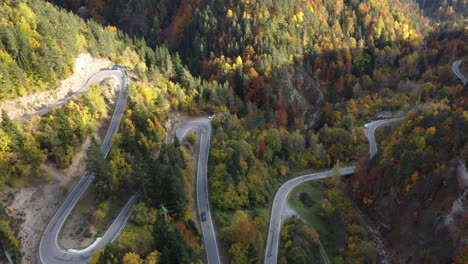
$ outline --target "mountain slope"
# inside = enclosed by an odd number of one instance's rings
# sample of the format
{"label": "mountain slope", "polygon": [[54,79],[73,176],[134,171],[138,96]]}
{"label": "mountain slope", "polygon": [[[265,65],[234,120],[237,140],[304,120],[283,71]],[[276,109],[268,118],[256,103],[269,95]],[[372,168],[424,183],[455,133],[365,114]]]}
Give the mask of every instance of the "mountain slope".
{"label": "mountain slope", "polygon": [[419,4],[420,8],[424,11],[426,15],[434,19],[439,22],[442,21],[459,21],[462,23],[463,19],[468,16],[468,9],[466,0],[417,0],[416,2]]}
{"label": "mountain slope", "polygon": [[[128,110],[125,114],[125,142],[119,141],[117,134],[106,165],[106,175],[96,175],[95,190],[98,203],[114,200],[115,195],[124,192],[136,192],[137,186],[143,186],[146,167],[141,164],[154,164],[154,156],[149,153],[158,153],[160,144],[164,139],[165,131],[163,125],[167,118],[167,113],[171,105],[187,111],[193,106],[194,94],[193,90],[218,84],[197,83],[197,87],[192,87],[192,94],[185,94],[185,88],[180,83],[169,81],[173,67],[183,71],[183,65],[174,63],[167,49],[163,47],[149,48],[142,39],[131,39],[112,26],[104,28],[93,21],[84,21],[73,14],[41,0],[2,1],[0,11],[0,104],[9,99],[30,96],[33,92],[56,88],[61,80],[71,75],[76,56],[82,52],[89,53],[93,56],[110,59],[115,63],[126,65],[131,83],[128,90],[129,96]],[[92,137],[100,134],[99,129],[106,119],[107,107],[113,101],[105,98],[100,86],[93,86],[90,92],[75,98],[65,105],[55,108],[46,115],[22,122],[9,118],[7,112],[3,113],[0,125],[0,189],[7,213],[14,215],[16,219],[1,216],[0,241],[14,258],[15,263],[34,263],[38,241],[45,226],[67,191],[67,187],[71,188],[74,180],[66,177],[65,173],[83,144]],[[166,200],[144,195],[145,202],[155,207]],[[175,192],[171,198],[178,197],[184,201],[185,192]],[[184,80],[195,83],[194,78],[187,73]],[[100,219],[110,212],[96,211]],[[55,169],[44,171],[44,163]],[[137,232],[129,230],[126,236],[134,236]],[[31,106],[38,109],[47,102]],[[191,235],[197,229],[184,232]],[[13,234],[18,235],[19,244],[14,238]],[[29,210],[27,214],[22,210],[26,206]],[[178,244],[185,249],[185,242]],[[140,148],[146,148],[145,156]],[[141,254],[151,254],[142,250]],[[153,172],[152,177],[158,178]]]}

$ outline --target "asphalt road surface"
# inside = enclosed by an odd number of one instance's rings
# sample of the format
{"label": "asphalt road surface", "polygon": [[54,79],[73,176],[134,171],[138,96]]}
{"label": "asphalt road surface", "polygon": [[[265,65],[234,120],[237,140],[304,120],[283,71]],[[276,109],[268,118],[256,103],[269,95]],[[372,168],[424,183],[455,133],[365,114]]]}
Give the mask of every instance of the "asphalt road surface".
{"label": "asphalt road surface", "polygon": [[[289,180],[280,187],[275,195],[273,203],[268,234],[268,238],[265,253],[265,264],[276,264],[278,255],[280,235],[282,224],[282,213],[290,191],[299,184],[309,181],[329,178],[333,176],[333,172],[330,170],[328,171],[305,175]],[[403,118],[394,118],[392,119],[381,120],[370,122],[365,125],[365,134],[369,141],[370,149],[369,148],[370,157],[373,157],[377,151],[377,146],[374,135],[375,131],[379,126],[400,120]],[[343,176],[353,174],[355,171],[355,166],[340,168],[340,175]]]}
{"label": "asphalt road surface", "polygon": [[456,60],[452,65],[452,70],[456,76],[460,79],[464,86],[468,81],[467,79],[459,70],[459,66],[461,65],[462,61],[463,60]]}
{"label": "asphalt road surface", "polygon": [[[86,173],[78,183],[55,214],[44,232],[40,242],[39,251],[39,258],[41,263],[86,263],[93,253],[115,239],[122,230],[128,219],[131,207],[139,194],[134,195],[128,202],[106,232],[104,236],[87,248],[79,250],[63,250],[58,244],[58,234],[68,215],[94,179],[93,175]],[[190,130],[195,130],[199,132],[200,142],[197,170],[197,199],[199,218],[203,212],[207,215],[205,221],[200,220],[208,262],[210,264],[221,263],[216,237],[210,211],[208,191],[207,168],[210,147],[211,129],[210,118],[200,118],[188,122],[177,129],[176,136],[182,141]],[[282,226],[281,215],[289,193],[295,186],[307,181],[328,178],[332,176],[332,171],[326,171],[302,176],[289,180],[280,187],[275,196],[273,204],[265,256],[265,264],[275,264],[277,260],[279,240],[279,234]],[[53,108],[64,104],[73,99],[73,97],[87,92],[91,84],[100,83],[107,78],[112,77],[120,82],[120,86],[118,99],[111,122],[101,147],[101,151],[105,158],[110,150],[112,136],[117,132],[127,99],[124,93],[127,83],[127,78],[125,72],[120,70],[104,70],[91,77],[83,88],[73,95],[62,100],[55,104],[37,111],[34,115],[44,115]],[[394,118],[370,122],[365,125],[365,135],[369,141],[369,154],[372,158],[377,152],[377,144],[375,140],[375,130],[381,126],[404,118]],[[461,59],[452,64],[452,71],[459,77],[464,85],[468,81],[459,70]],[[341,168],[341,176],[353,174],[356,166]],[[31,120],[31,115],[26,115],[19,120]]]}
{"label": "asphalt road surface", "polygon": [[[208,191],[209,189],[207,177],[207,170],[210,146],[211,130],[211,123],[209,118],[198,118],[184,124],[176,130],[176,136],[181,142],[191,130],[197,131],[200,139],[199,144],[200,148],[199,151],[197,168],[196,191],[198,209],[206,253],[208,261],[208,264],[217,264],[221,263],[214,226],[212,221],[210,209]],[[202,222],[201,215],[204,211],[206,215],[206,220]]]}
{"label": "asphalt road surface", "polygon": [[365,124],[364,131],[364,133],[369,142],[369,155],[371,159],[377,152],[377,144],[375,140],[375,132],[377,128],[383,125],[393,122],[399,121],[403,119],[402,117],[398,118],[387,119],[375,121]]}
{"label": "asphalt road surface", "polygon": [[[58,244],[58,235],[60,230],[71,211],[94,179],[93,175],[86,173],[75,187],[55,214],[43,234],[39,248],[39,258],[42,263],[84,263],[88,262],[92,254],[116,238],[127,222],[131,207],[135,202],[137,195],[133,196],[125,206],[104,235],[87,248],[79,250],[70,249],[66,250],[61,248]],[[200,221],[202,230],[207,257],[209,264],[221,263],[214,226],[212,220],[209,202],[207,172],[210,145],[211,131],[210,118],[200,118],[187,122],[176,130],[176,136],[182,141],[190,130],[194,130],[199,133],[200,141],[197,170],[197,188],[196,192],[199,218],[203,211],[206,215],[206,221]],[[265,263],[276,263],[279,243],[279,233],[281,229],[281,216],[285,202],[290,191],[299,184],[307,181],[328,178],[332,176],[331,170],[324,172],[306,175],[292,179],[282,185],[275,196],[271,217],[270,226],[265,257]],[[125,73],[120,70],[106,70],[98,73],[92,77],[83,88],[75,94],[51,106],[37,111],[35,115],[42,115],[49,112],[51,108],[59,106],[73,99],[73,97],[87,92],[91,84],[101,82],[107,78],[112,77],[120,82],[119,94],[113,117],[101,147],[102,154],[106,157],[112,144],[111,137],[117,132],[126,102],[125,90],[127,81]],[[376,127],[402,119],[400,118],[375,121],[365,125],[365,134],[370,143],[369,150],[371,158],[377,151],[377,146],[374,137]],[[355,166],[341,168],[341,175],[354,174]],[[22,120],[30,119],[31,115],[20,118]]]}
{"label": "asphalt road surface", "polygon": [[[52,218],[44,231],[40,241],[38,252],[40,263],[49,264],[78,263],[85,263],[89,261],[91,255],[96,251],[103,247],[109,242],[113,241],[120,233],[125,225],[129,217],[131,207],[134,203],[139,194],[132,196],[117,217],[103,236],[95,241],[92,245],[85,249],[77,250],[72,249],[66,250],[61,248],[58,244],[58,237],[60,230],[71,211],[80,199],[83,194],[90,185],[94,178],[92,174],[86,172],[68,196]],[[73,99],[73,97],[84,93],[88,91],[91,84],[96,83],[100,83],[107,78],[115,78],[119,84],[119,90],[118,97],[114,112],[110,124],[100,148],[105,158],[109,151],[112,143],[111,138],[117,132],[127,99],[125,92],[127,85],[127,77],[124,70],[119,69],[117,70],[106,70],[99,72],[91,77],[83,88],[73,95],[53,105],[40,110],[35,113],[37,115],[42,115],[50,111],[51,108],[59,106]],[[26,120],[31,118],[31,114],[20,119],[21,120]]]}
{"label": "asphalt road surface", "polygon": [[[85,249],[77,250],[72,249],[64,250],[58,244],[58,234],[66,219],[73,208],[94,179],[93,175],[86,173],[81,179],[52,218],[42,236],[39,248],[39,258],[41,263],[53,264],[58,263],[87,263],[93,253],[115,239],[120,234],[128,219],[131,208],[139,194],[133,195],[101,239],[97,239],[92,245]],[[197,170],[197,200],[199,217],[203,212],[207,215],[205,221],[200,220],[208,262],[210,264],[221,263],[216,237],[210,211],[208,191],[207,168],[210,147],[211,129],[210,118],[200,118],[188,122],[177,129],[176,136],[182,141],[190,130],[195,130],[199,132],[200,142]],[[272,209],[268,238],[265,254],[265,264],[275,264],[277,260],[279,240],[279,234],[282,226],[281,215],[289,193],[295,186],[307,181],[329,178],[333,175],[332,171],[323,172],[305,175],[289,180],[280,187],[275,196]],[[120,84],[119,94],[112,120],[100,149],[105,158],[110,150],[112,137],[118,130],[123,112],[127,99],[124,93],[127,85],[127,77],[122,69],[116,70],[104,70],[92,76],[81,90],[71,96],[64,99],[55,104],[37,111],[32,115],[44,115],[53,108],[64,104],[73,99],[73,97],[87,92],[92,83],[101,83],[105,78],[114,77]],[[371,158],[377,153],[377,145],[375,141],[375,130],[382,125],[401,120],[402,117],[371,122],[365,125],[365,134],[369,141],[369,154]],[[461,59],[452,64],[452,70],[459,77],[464,85],[468,81],[459,70]],[[340,168],[340,176],[354,174],[355,166]],[[31,115],[26,115],[19,120],[31,120]]]}

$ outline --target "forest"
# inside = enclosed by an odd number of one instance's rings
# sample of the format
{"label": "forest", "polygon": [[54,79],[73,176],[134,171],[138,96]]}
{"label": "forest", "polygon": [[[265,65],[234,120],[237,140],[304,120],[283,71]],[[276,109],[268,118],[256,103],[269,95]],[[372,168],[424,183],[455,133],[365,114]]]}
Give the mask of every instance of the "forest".
{"label": "forest", "polygon": [[[321,221],[335,223],[340,232],[330,233],[295,218],[286,222],[281,233],[280,263],[308,263],[320,260],[318,241],[322,241],[329,256],[336,263],[373,263],[377,257],[376,247],[359,216],[361,212],[384,227],[382,234],[398,262],[419,263],[463,263],[468,252],[462,242],[466,233],[466,215],[458,216],[449,227],[433,220],[448,213],[451,203],[465,190],[458,184],[456,166],[467,163],[466,133],[468,129],[467,86],[461,85],[451,69],[452,61],[466,58],[468,44],[466,24],[467,7],[462,0],[439,1],[411,0],[258,0],[242,1],[198,0],[157,1],[71,0],[46,2],[42,0],[11,0],[3,2],[0,14],[0,103],[40,91],[53,89],[73,73],[74,59],[83,51],[129,67],[131,81],[128,90],[128,103],[108,157],[104,159],[99,150],[99,140],[111,113],[112,100],[102,94],[105,84],[92,86],[89,92],[45,115],[23,122],[15,121],[3,111],[0,126],[0,188],[30,179],[47,180],[50,176],[38,167],[46,161],[66,169],[86,139],[92,142],[87,152],[87,169],[96,175],[93,185],[97,204],[106,204],[123,194],[142,193],[139,203],[133,207],[129,223],[117,240],[94,254],[91,263],[201,263],[205,261],[201,231],[192,210],[194,187],[191,178],[196,170],[192,161],[197,142],[195,134],[186,142],[166,143],[170,134],[165,125],[172,112],[182,112],[192,116],[214,113],[208,175],[212,216],[228,263],[262,263],[273,195],[282,183],[295,176],[357,163],[357,173],[347,179],[334,178],[320,183],[316,190],[323,199],[315,206],[304,196],[300,200],[310,208],[317,206]],[[383,110],[406,117],[403,122],[377,132],[382,147],[376,157],[369,159],[362,125]],[[20,244],[15,237],[15,226],[2,205],[0,212],[0,239],[18,264],[21,258]],[[92,216],[97,222],[110,212],[101,205]],[[402,231],[416,233],[419,240],[403,238]],[[161,205],[169,206],[169,220],[165,220]]]}
{"label": "forest", "polygon": [[[93,142],[88,152],[88,169],[96,174],[94,186],[97,202],[104,205],[120,191],[133,192],[144,186],[144,203],[140,207],[144,215],[143,220],[136,221],[135,230],[128,232],[126,236],[137,238],[148,228],[152,230],[157,216],[155,210],[161,203],[176,199],[174,218],[178,222],[171,222],[171,226],[160,226],[158,232],[166,232],[172,238],[188,238],[189,253],[180,256],[185,260],[194,254],[199,254],[197,247],[200,235],[185,215],[185,195],[181,196],[179,191],[184,185],[182,171],[185,166],[174,168],[168,165],[173,163],[168,157],[180,157],[177,161],[183,163],[186,158],[176,145],[161,146],[165,133],[163,125],[169,108],[189,110],[193,109],[195,93],[186,92],[178,81],[187,71],[177,60],[178,56],[172,57],[164,46],[156,49],[149,48],[142,39],[133,39],[113,27],[102,27],[93,21],[83,21],[73,14],[59,9],[51,4],[33,0],[29,1],[3,1],[0,18],[5,27],[1,27],[2,77],[2,100],[12,99],[46,89],[53,89],[58,85],[58,81],[70,75],[74,58],[81,52],[86,51],[97,57],[104,57],[127,66],[139,80],[131,84],[128,92],[130,99],[122,124],[122,134],[114,137],[115,142],[107,160],[103,160],[98,149],[99,134],[109,115],[109,105],[113,100],[102,96],[102,86],[92,86],[89,92],[43,116],[36,116],[30,121],[20,122],[10,119],[7,113],[3,112],[0,129],[1,141],[0,165],[2,169],[0,186],[15,186],[19,182],[42,180],[46,185],[51,176],[39,168],[42,163],[49,162],[60,168],[67,168],[85,140],[91,138]],[[16,263],[21,263],[20,244],[13,235],[18,225],[2,211],[1,241]],[[186,251],[184,242],[175,242],[174,246],[167,249],[156,247],[161,253],[150,250],[139,251],[150,263],[173,255],[173,250]],[[178,172],[179,178],[168,183],[156,173],[160,170],[165,170],[168,176]],[[203,83],[189,74],[184,80],[206,87],[216,86],[216,83]],[[106,206],[100,206],[94,214],[95,221],[99,222],[107,212]],[[118,252],[121,260],[126,256],[124,250],[135,251],[133,247],[128,249],[128,242],[125,238]],[[153,160],[154,153],[166,153],[156,165]],[[159,188],[173,189],[173,193],[160,193]],[[151,164],[150,168],[143,168],[144,164]],[[21,56],[30,56],[22,61]],[[51,58],[56,62],[45,62]],[[173,76],[166,73],[176,71]],[[46,56],[41,52],[50,52]]]}

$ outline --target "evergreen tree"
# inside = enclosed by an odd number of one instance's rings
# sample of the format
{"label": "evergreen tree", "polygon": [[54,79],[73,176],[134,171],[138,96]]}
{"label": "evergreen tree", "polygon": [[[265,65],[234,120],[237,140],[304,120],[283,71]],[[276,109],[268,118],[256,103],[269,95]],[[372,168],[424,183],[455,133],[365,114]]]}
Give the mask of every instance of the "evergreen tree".
{"label": "evergreen tree", "polygon": [[111,180],[110,169],[102,154],[100,150],[99,145],[93,136],[90,146],[87,151],[87,171],[92,174],[95,178],[95,186],[97,194],[97,200],[102,201],[108,198],[110,194],[110,187],[112,179]]}

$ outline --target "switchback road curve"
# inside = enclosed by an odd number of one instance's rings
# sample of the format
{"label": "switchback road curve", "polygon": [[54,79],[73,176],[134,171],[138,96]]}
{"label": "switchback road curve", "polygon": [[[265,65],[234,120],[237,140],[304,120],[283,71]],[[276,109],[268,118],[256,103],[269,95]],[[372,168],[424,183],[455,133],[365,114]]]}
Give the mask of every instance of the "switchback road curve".
{"label": "switchback road curve", "polygon": [[[199,136],[199,151],[197,167],[196,191],[197,205],[203,236],[205,249],[207,254],[208,264],[217,264],[221,263],[214,226],[212,220],[209,202],[209,198],[208,193],[209,189],[207,177],[207,170],[210,146],[211,132],[211,123],[209,118],[198,118],[184,124],[176,130],[176,135],[178,139],[182,141],[188,133],[193,130],[198,132]],[[206,220],[204,221],[200,218],[203,211],[206,215]]]}
{"label": "switchback road curve", "polygon": [[[39,249],[39,259],[41,263],[84,263],[88,261],[93,253],[115,239],[122,230],[128,219],[131,207],[139,194],[134,195],[128,202],[102,238],[97,239],[89,248],[78,250],[63,250],[58,244],[58,234],[66,219],[73,208],[94,179],[93,175],[86,173],[81,179],[52,218],[41,238]],[[208,194],[207,169],[209,154],[211,131],[210,118],[200,118],[186,123],[177,129],[176,134],[181,141],[190,130],[197,130],[200,134],[200,146],[197,169],[197,200],[199,216],[203,211],[206,215],[206,221],[201,221],[203,237],[209,264],[221,263],[218,247],[210,210]],[[331,170],[302,176],[289,180],[280,187],[275,196],[273,204],[267,243],[265,251],[265,264],[275,264],[277,259],[279,240],[279,233],[282,225],[281,216],[289,192],[296,186],[307,181],[328,178],[332,176]],[[121,69],[116,70],[104,70],[91,77],[83,88],[73,95],[62,100],[55,104],[38,111],[32,115],[42,115],[48,112],[53,108],[65,104],[74,97],[88,91],[91,84],[102,82],[105,78],[114,77],[120,84],[118,99],[110,125],[100,149],[105,158],[110,150],[112,136],[117,132],[127,99],[124,93],[127,85],[127,78],[125,72]],[[365,125],[365,134],[369,141],[369,153],[372,158],[377,151],[377,147],[374,136],[376,128],[382,125],[401,120],[402,118],[389,119],[371,122]],[[464,85],[468,80],[459,72],[460,60],[453,63],[452,68],[453,72],[459,77]],[[342,176],[355,173],[355,165],[339,169]],[[31,120],[31,115],[26,115],[19,120]]]}
{"label": "switchback road curve", "polygon": [[[58,238],[59,232],[73,208],[90,185],[95,176],[90,173],[86,172],[68,196],[52,218],[43,233],[40,242],[38,252],[39,258],[39,262],[44,264],[85,263],[89,261],[91,255],[96,251],[103,247],[109,242],[113,241],[120,233],[127,222],[130,212],[131,207],[135,202],[137,195],[134,195],[127,203],[106,232],[103,237],[99,238],[91,245],[87,249],[75,250],[71,249],[67,250],[61,248],[58,244]],[[88,91],[91,84],[100,83],[107,78],[114,78],[119,84],[118,98],[110,124],[100,148],[100,150],[105,158],[109,152],[112,144],[111,138],[118,130],[123,113],[127,100],[125,93],[127,85],[127,77],[125,71],[120,68],[116,70],[104,70],[97,73],[91,77],[83,88],[72,96],[66,98],[55,104],[40,110],[33,114],[38,115],[42,115],[48,112],[54,107],[60,106],[73,99],[73,97],[84,93]],[[27,115],[19,119],[24,120],[31,119],[31,115]]]}
{"label": "switchback road curve", "polygon": [[[308,181],[322,179],[332,177],[333,173],[330,171],[301,176],[290,180],[283,184],[277,192],[274,199],[271,217],[267,244],[265,254],[265,264],[276,264],[277,260],[279,241],[279,233],[281,229],[282,222],[281,221],[281,215],[283,211],[283,208],[289,193],[293,188],[302,183]],[[364,129],[365,135],[369,142],[369,154],[371,159],[377,152],[377,144],[375,140],[375,132],[378,127],[392,122],[401,121],[403,117],[398,118],[388,119],[375,121],[365,124]],[[452,63],[452,69],[454,73],[461,81],[464,86],[467,82],[467,78],[459,71],[459,67],[462,61],[461,59]],[[353,174],[355,170],[355,166],[342,168],[340,171],[341,176]]]}
{"label": "switchback road curve", "polygon": [[398,118],[388,119],[387,119],[375,121],[365,124],[364,129],[364,133],[369,142],[369,156],[372,158],[377,152],[377,144],[375,140],[375,133],[376,129],[382,125],[384,125],[393,122],[399,121],[403,119],[403,117]]}
{"label": "switchback road curve", "polygon": [[466,77],[459,71],[459,68],[462,62],[462,60],[456,60],[452,65],[452,70],[456,76],[460,79],[463,85],[465,85],[468,81]]}
{"label": "switchback road curve", "polygon": [[[200,146],[197,167],[197,190],[196,192],[199,216],[204,211],[206,215],[206,221],[200,221],[201,223],[205,247],[209,264],[221,263],[214,226],[212,220],[209,203],[207,173],[207,166],[209,154],[211,131],[211,120],[207,118],[200,118],[188,122],[176,129],[176,135],[178,139],[182,141],[191,130],[198,131],[200,140],[199,144]],[[293,188],[301,183],[308,181],[328,178],[332,176],[332,171],[326,171],[302,176],[289,180],[281,186],[275,196],[272,209],[268,239],[265,255],[265,264],[274,264],[277,260],[277,254],[279,242],[279,233],[282,225],[281,216],[288,194]],[[403,118],[395,118],[393,119],[379,120],[365,124],[365,134],[370,143],[370,156],[375,155],[377,148],[374,136],[375,130],[382,125],[401,120]],[[339,169],[342,176],[355,173],[355,166],[352,166]]]}
{"label": "switchback road curve", "polygon": [[[333,176],[333,172],[330,170],[328,171],[305,175],[291,179],[285,183],[280,187],[275,195],[272,208],[268,233],[268,238],[265,251],[265,264],[276,264],[279,248],[280,232],[282,225],[282,213],[290,191],[300,184],[308,181],[329,178]],[[397,121],[402,120],[402,118],[394,118],[392,119],[381,120],[370,122],[365,125],[365,135],[369,141],[369,147],[370,157],[372,158],[377,151],[377,145],[375,141],[375,130],[380,126]],[[353,174],[355,171],[355,166],[340,168],[340,175],[343,176]]]}

